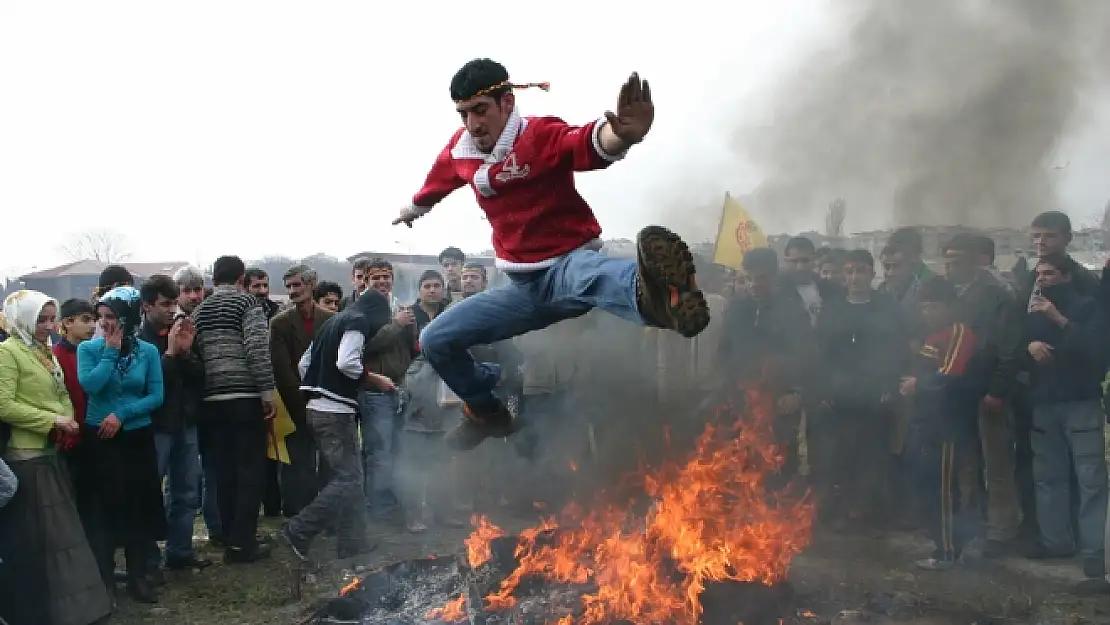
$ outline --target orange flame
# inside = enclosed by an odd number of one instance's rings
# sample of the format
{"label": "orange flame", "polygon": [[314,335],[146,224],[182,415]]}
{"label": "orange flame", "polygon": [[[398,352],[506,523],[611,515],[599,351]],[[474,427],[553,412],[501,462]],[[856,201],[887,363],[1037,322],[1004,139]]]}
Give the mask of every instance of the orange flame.
{"label": "orange flame", "polygon": [[475,515],[470,519],[475,528],[474,532],[464,541],[467,551],[468,562],[471,568],[477,568],[492,558],[490,542],[494,539],[505,535],[504,531],[499,527],[491,523],[485,515]]}
{"label": "orange flame", "polygon": [[[809,544],[815,508],[807,496],[789,503],[768,492],[764,480],[782,466],[784,460],[774,440],[772,425],[775,413],[772,395],[755,390],[746,391],[746,415],[730,427],[707,426],[685,464],[669,463],[643,476],[643,487],[653,502],[646,519],[631,506],[603,505],[588,513],[571,504],[556,522],[553,518],[521,533],[516,554],[520,564],[484,602],[486,609],[505,609],[517,603],[513,593],[523,578],[536,576],[558,583],[595,583],[597,591],[582,596],[584,612],[577,625],[593,625],[622,620],[638,624],[666,623],[696,625],[701,614],[700,596],[708,583],[725,580],[771,584],[785,579],[792,558]],[[488,560],[490,524],[479,518],[476,531],[467,542],[471,562]],[[458,603],[458,599],[438,614],[444,621]],[[558,528],[546,541],[536,541],[542,532]],[[571,625],[572,619],[564,617],[558,625]],[[731,406],[722,409],[720,417],[731,411]]]}
{"label": "orange flame", "polygon": [[426,613],[425,617],[429,619],[450,622],[455,622],[464,620],[467,618],[465,610],[466,596],[464,594],[440,608],[433,609]]}
{"label": "orange flame", "polygon": [[340,590],[339,595],[341,597],[345,596],[361,587],[361,580],[356,577],[355,579],[345,586]]}

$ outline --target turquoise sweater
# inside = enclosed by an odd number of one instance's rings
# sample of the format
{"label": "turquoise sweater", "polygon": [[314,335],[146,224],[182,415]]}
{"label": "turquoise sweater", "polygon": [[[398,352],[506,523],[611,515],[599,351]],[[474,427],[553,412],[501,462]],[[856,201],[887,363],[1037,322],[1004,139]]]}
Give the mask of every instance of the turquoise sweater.
{"label": "turquoise sweater", "polygon": [[86,423],[98,427],[107,416],[113,414],[121,421],[123,430],[129,431],[149,426],[151,422],[151,413],[162,405],[164,398],[163,377],[161,359],[158,349],[149,342],[137,340],[135,357],[125,373],[121,373],[117,365],[120,355],[119,350],[106,346],[103,338],[99,337],[81,343],[77,350],[77,366],[79,383],[88,395]]}

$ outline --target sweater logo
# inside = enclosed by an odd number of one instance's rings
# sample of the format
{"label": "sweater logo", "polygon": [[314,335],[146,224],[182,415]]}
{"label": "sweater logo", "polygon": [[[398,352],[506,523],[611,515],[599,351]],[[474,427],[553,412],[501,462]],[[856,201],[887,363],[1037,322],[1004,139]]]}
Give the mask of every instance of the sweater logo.
{"label": "sweater logo", "polygon": [[512,180],[526,178],[530,173],[530,165],[526,164],[523,167],[519,166],[515,152],[511,152],[506,158],[502,167],[501,171],[496,174],[495,178],[500,182],[506,182]]}

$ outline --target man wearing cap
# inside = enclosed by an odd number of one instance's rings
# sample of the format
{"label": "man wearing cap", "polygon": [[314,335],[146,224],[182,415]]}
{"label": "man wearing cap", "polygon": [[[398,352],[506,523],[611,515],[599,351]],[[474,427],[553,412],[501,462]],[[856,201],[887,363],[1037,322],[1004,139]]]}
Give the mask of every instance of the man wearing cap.
{"label": "man wearing cap", "polygon": [[620,89],[617,110],[583,126],[572,126],[555,117],[523,117],[516,107],[514,89],[537,87],[547,90],[547,83],[514,84],[503,66],[489,59],[475,59],[465,64],[452,79],[449,92],[465,127],[458,129],[438,155],[422,187],[393,223],[410,225],[455,190],[469,183],[491,226],[497,267],[510,275],[510,284],[471,296],[442,314],[422,332],[421,344],[430,364],[465,404],[463,423],[448,436],[448,444],[457,449],[471,449],[490,436],[504,436],[514,431],[511,413],[493,393],[501,374],[497,365],[476,362],[467,349],[476,344],[489,344],[537,330],[598,308],[634,323],[670,329],[691,338],[709,323],[709,310],[695,280],[694,264],[687,245],[675,234],[660,226],[649,226],[638,233],[636,261],[599,254],[601,228],[593,212],[574,186],[574,172],[600,170],[623,158],[630,147],[645,139],[655,116],[649,86],[634,73]]}

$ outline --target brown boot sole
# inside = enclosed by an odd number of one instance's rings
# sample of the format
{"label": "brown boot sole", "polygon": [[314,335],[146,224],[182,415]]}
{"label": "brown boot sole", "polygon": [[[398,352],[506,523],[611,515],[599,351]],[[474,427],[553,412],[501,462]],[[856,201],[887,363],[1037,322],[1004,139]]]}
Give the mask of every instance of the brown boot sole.
{"label": "brown boot sole", "polygon": [[692,255],[686,243],[676,234],[661,226],[650,226],[642,229],[638,237],[638,259],[642,276],[646,278],[641,286],[651,301],[662,301],[666,303],[667,319],[669,328],[688,338],[694,337],[707,327],[711,318],[704,295],[698,287],[695,276],[696,271]]}
{"label": "brown boot sole", "polygon": [[446,434],[445,441],[449,449],[460,451],[469,451],[477,447],[488,438],[501,438],[506,437],[516,431],[516,424],[515,419],[511,420],[506,424],[490,424],[473,414],[468,406],[464,405],[464,417],[461,423]]}

